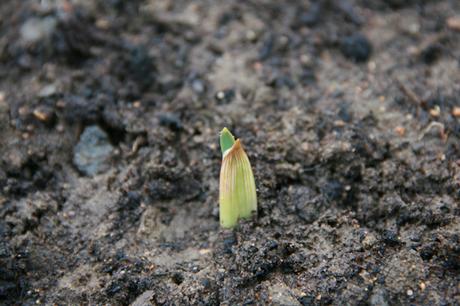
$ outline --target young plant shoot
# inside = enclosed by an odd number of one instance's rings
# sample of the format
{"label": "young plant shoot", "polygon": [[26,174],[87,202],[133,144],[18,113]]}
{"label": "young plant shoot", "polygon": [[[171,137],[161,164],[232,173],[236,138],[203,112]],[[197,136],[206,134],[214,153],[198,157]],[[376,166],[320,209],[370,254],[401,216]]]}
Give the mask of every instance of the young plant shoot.
{"label": "young plant shoot", "polygon": [[250,218],[253,213],[257,212],[257,201],[255,183],[253,174],[249,160],[245,152],[239,139],[236,140],[226,127],[220,132],[220,143],[223,157],[220,175],[219,203],[220,205],[220,222],[222,227],[227,228],[231,228],[237,225],[238,220],[242,218]]}

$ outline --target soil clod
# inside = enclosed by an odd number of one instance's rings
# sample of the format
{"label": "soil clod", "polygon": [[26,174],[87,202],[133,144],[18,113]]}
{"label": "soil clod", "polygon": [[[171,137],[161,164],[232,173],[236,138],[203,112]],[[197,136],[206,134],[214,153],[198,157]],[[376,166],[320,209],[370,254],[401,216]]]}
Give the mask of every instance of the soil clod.
{"label": "soil clod", "polygon": [[368,39],[364,35],[357,33],[359,34],[354,34],[346,37],[342,40],[340,48],[343,54],[348,58],[358,63],[367,61],[371,55],[372,51],[372,46]]}

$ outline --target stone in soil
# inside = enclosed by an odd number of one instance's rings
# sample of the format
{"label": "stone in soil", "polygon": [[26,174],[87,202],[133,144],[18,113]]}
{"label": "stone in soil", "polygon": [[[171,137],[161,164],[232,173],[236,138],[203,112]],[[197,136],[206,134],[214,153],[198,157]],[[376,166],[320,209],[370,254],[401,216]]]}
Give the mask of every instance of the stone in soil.
{"label": "stone in soil", "polygon": [[108,135],[103,130],[97,126],[93,125],[86,128],[81,135],[80,140],[76,146],[74,152],[73,162],[80,172],[88,176],[93,176],[101,173],[105,171],[110,167],[109,162],[110,157],[113,150],[113,146],[110,143]]}

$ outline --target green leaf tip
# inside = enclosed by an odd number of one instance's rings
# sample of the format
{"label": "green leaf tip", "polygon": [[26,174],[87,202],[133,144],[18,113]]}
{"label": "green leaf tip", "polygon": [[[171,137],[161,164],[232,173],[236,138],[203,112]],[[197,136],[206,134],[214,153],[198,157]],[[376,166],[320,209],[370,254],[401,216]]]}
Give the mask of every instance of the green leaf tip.
{"label": "green leaf tip", "polygon": [[222,154],[223,154],[233,146],[235,142],[235,138],[231,133],[225,126],[220,133],[220,143]]}

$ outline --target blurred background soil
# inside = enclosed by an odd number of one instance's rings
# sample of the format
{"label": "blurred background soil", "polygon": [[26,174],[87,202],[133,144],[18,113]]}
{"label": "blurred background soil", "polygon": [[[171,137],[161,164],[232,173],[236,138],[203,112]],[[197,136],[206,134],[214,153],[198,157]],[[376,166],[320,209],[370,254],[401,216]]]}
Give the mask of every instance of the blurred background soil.
{"label": "blurred background soil", "polygon": [[[460,298],[460,2],[454,0],[424,1],[420,0],[234,1],[2,0],[0,4],[0,303],[6,305],[384,305],[458,305]],[[218,181],[221,158],[217,133],[226,125],[243,143],[254,168],[259,200],[258,219],[246,222],[234,231],[221,231],[218,218]]]}

